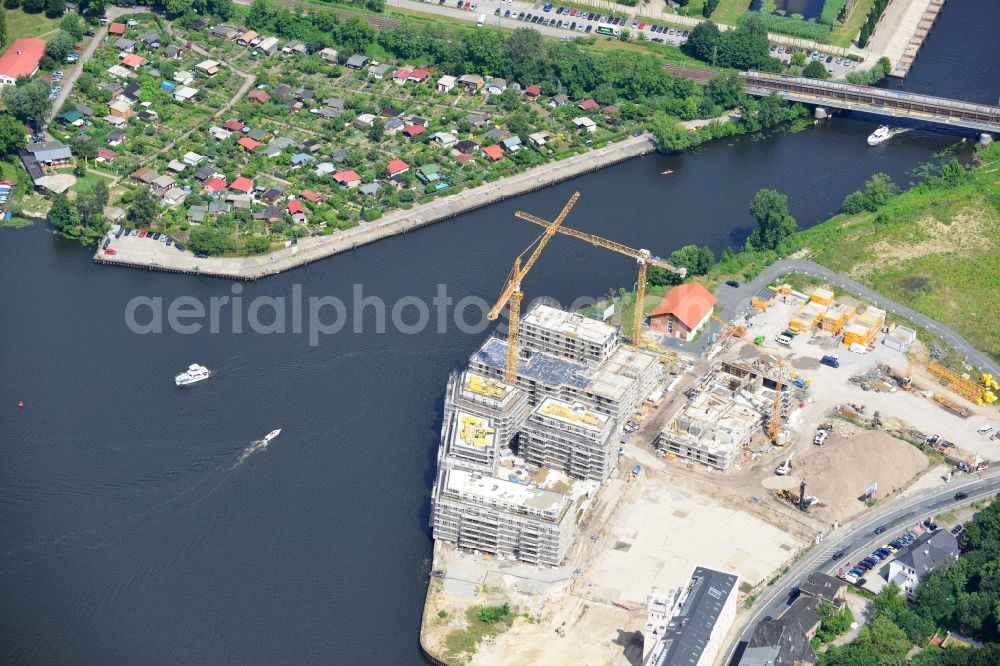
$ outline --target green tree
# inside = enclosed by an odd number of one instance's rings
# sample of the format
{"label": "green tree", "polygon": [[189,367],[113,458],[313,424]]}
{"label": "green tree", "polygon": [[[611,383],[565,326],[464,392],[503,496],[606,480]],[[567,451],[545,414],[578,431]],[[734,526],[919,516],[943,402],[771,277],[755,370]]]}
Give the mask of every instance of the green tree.
{"label": "green tree", "polygon": [[697,276],[706,274],[715,261],[715,256],[713,251],[706,246],[701,247],[692,244],[684,246],[670,254],[669,261],[673,265],[686,268],[688,276]]}
{"label": "green tree", "polygon": [[80,140],[73,143],[72,151],[77,160],[82,160],[86,163],[88,163],[97,157],[97,144],[92,140]]}
{"label": "green tree", "polygon": [[65,12],[65,0],[46,0],[45,13],[48,18],[57,18],[62,16]]}
{"label": "green tree", "polygon": [[46,0],[21,0],[21,7],[25,13],[32,14],[41,13],[45,8]]}
{"label": "green tree", "polygon": [[52,200],[52,204],[48,216],[48,221],[65,234],[73,234],[80,222],[80,215],[76,208],[65,195],[59,194],[54,194]]}
{"label": "green tree", "polygon": [[80,40],[84,36],[85,28],[79,14],[73,12],[64,15],[60,25],[60,29],[73,37],[74,40]]}
{"label": "green tree", "polygon": [[379,143],[384,139],[385,133],[384,123],[380,119],[376,119],[368,130],[367,135],[370,142]]}
{"label": "green tree", "polygon": [[656,113],[651,120],[649,128],[656,138],[657,148],[660,152],[667,153],[683,151],[691,145],[690,133],[677,119],[662,113]]}
{"label": "green tree", "polygon": [[860,213],[866,209],[866,204],[867,200],[863,192],[859,191],[855,191],[845,197],[842,205],[844,212],[851,215]]}
{"label": "green tree", "polygon": [[829,73],[824,64],[817,60],[813,60],[803,68],[802,74],[804,77],[818,79],[825,79],[829,77]]}
{"label": "green tree", "polygon": [[49,98],[50,85],[42,79],[21,77],[14,86],[4,86],[2,90],[2,96],[8,111],[23,123],[34,123],[37,127],[41,126],[51,107],[52,102]]}
{"label": "green tree", "polygon": [[718,6],[720,1],[721,0],[706,0],[704,5],[702,9],[702,14],[704,18],[709,18]]}
{"label": "green tree", "polygon": [[155,198],[147,187],[142,187],[135,194],[128,210],[128,218],[138,226],[149,226],[154,220],[158,212],[159,207]]}
{"label": "green tree", "polygon": [[807,58],[804,50],[800,48],[795,51],[792,55],[790,60],[790,64],[794,66],[801,67],[805,67]]}
{"label": "green tree", "polygon": [[[4,8],[6,9],[13,10],[19,8],[21,4],[21,0],[4,0]],[[1,16],[4,13],[0,13]]]}
{"label": "green tree", "polygon": [[247,237],[242,248],[249,254],[260,254],[268,252],[271,246],[271,242],[269,236],[257,235]]}
{"label": "green tree", "polygon": [[6,12],[0,12],[0,48],[6,46],[7,42]]}
{"label": "green tree", "polygon": [[76,205],[81,221],[84,225],[89,227],[94,225],[103,215],[103,211],[109,200],[109,193],[107,185],[103,179],[96,182],[93,187],[80,193],[77,198]]}
{"label": "green tree", "polygon": [[750,205],[750,212],[757,221],[757,225],[751,233],[748,241],[756,250],[772,250],[777,248],[783,240],[796,230],[796,219],[790,215],[787,203],[788,199],[786,195],[771,189],[761,189],[757,193]]}
{"label": "green tree", "polygon": [[70,33],[64,31],[60,31],[46,42],[45,55],[50,58],[56,63],[60,63],[64,62],[67,56],[74,48],[75,41]]}
{"label": "green tree", "polygon": [[477,617],[483,624],[490,625],[505,620],[510,616],[511,610],[509,604],[505,602],[502,606],[487,606],[480,608]]}
{"label": "green tree", "polygon": [[201,224],[192,230],[189,237],[188,247],[195,253],[203,253],[211,255],[221,254],[235,249],[235,242],[230,230],[208,224]]}
{"label": "green tree", "polygon": [[723,109],[736,109],[746,97],[742,82],[738,75],[726,75],[720,74],[711,78],[706,85],[705,92],[712,102]]}
{"label": "green tree", "polygon": [[343,45],[345,51],[349,53],[362,53],[375,41],[376,31],[369,23],[357,16],[351,16],[340,24],[338,31],[338,42]]}
{"label": "green tree", "polygon": [[210,0],[208,4],[208,11],[213,15],[224,21],[228,20],[232,17],[233,11],[233,4],[232,0]]}
{"label": "green tree", "polygon": [[26,127],[12,115],[8,113],[0,113],[0,158],[7,159],[12,159],[16,157],[19,150],[23,148],[26,144]]}
{"label": "green tree", "polygon": [[716,49],[720,45],[721,34],[716,24],[711,21],[704,21],[696,26],[692,29],[688,38],[682,48],[688,53],[694,57],[702,61],[711,62]]}
{"label": "green tree", "polygon": [[867,180],[864,192],[865,202],[865,208],[870,211],[877,210],[887,203],[889,199],[898,193],[898,188],[889,175],[881,172],[875,174]]}
{"label": "green tree", "polygon": [[182,16],[193,10],[194,6],[194,0],[166,0],[165,7],[168,18],[175,18],[179,16]]}

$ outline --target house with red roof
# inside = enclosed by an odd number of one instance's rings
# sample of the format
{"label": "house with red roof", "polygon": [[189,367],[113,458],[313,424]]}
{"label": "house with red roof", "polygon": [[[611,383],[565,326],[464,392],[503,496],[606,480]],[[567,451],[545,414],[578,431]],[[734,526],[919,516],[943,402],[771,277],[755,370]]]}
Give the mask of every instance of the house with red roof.
{"label": "house with red roof", "polygon": [[426,131],[426,126],[418,124],[413,124],[403,129],[403,134],[409,138],[414,138],[422,134]]}
{"label": "house with red roof", "polygon": [[578,103],[578,107],[582,110],[588,111],[595,110],[600,110],[601,106],[593,99],[589,98]]}
{"label": "house with red roof", "polygon": [[239,176],[229,185],[230,189],[242,192],[246,194],[250,193],[253,189],[253,182],[249,179],[243,176]]}
{"label": "house with red roof", "polygon": [[252,151],[258,148],[263,144],[249,137],[241,137],[237,142],[238,145],[248,151]]}
{"label": "house with red roof", "polygon": [[254,89],[256,90],[251,91],[248,97],[249,101],[253,103],[262,104],[267,102],[270,98],[269,94],[262,90],[258,90]]}
{"label": "house with red roof", "polygon": [[687,341],[691,340],[696,334],[710,319],[718,299],[699,283],[691,283],[674,286],[648,316],[650,328]]}
{"label": "house with red roof", "polygon": [[21,38],[14,41],[0,59],[0,86],[15,84],[17,79],[22,76],[32,76],[37,72],[39,64],[45,50],[45,42],[37,38]]}
{"label": "house with red roof", "polygon": [[300,196],[311,203],[316,204],[320,203],[321,199],[320,195],[312,190],[307,189],[302,191]]}
{"label": "house with red roof", "polygon": [[133,53],[126,53],[122,55],[121,60],[122,65],[130,69],[135,70],[149,62],[143,57]]}
{"label": "house with red roof", "polygon": [[424,83],[428,79],[430,72],[425,68],[415,68],[408,77],[407,80],[411,82],[419,84]]}
{"label": "house with red roof", "polygon": [[300,223],[304,224],[307,220],[305,208],[301,202],[295,199],[293,199],[288,202],[287,208],[288,212],[296,223]]}
{"label": "house with red roof", "polygon": [[408,172],[411,165],[400,159],[394,159],[388,163],[387,167],[389,172],[390,177],[402,174]]}
{"label": "house with red roof", "polygon": [[401,85],[405,83],[413,72],[414,70],[408,67],[400,67],[395,71],[393,75],[393,79],[394,83]]}
{"label": "house with red roof", "polygon": [[333,176],[334,180],[341,185],[350,188],[355,188],[359,186],[361,182],[360,176],[354,170],[348,170],[337,173]]}
{"label": "house with red roof", "polygon": [[97,152],[96,162],[108,163],[112,163],[117,155],[115,152],[103,147],[98,147]]}
{"label": "house with red roof", "polygon": [[123,23],[119,23],[115,22],[110,24],[108,31],[110,36],[119,37],[124,37],[126,30],[126,25]]}
{"label": "house with red roof", "polygon": [[229,119],[221,126],[225,129],[232,132],[240,132],[245,128],[245,124],[238,120],[234,119]]}
{"label": "house with red roof", "polygon": [[499,145],[490,145],[482,148],[481,151],[483,155],[494,161],[499,161],[503,156],[503,151]]}
{"label": "house with red roof", "polygon": [[226,185],[225,181],[221,178],[217,177],[212,177],[205,182],[205,189],[211,192],[220,192],[225,189]]}
{"label": "house with red roof", "polygon": [[536,84],[533,84],[526,87],[524,91],[524,96],[528,99],[532,101],[536,100],[540,96],[541,90],[540,86]]}

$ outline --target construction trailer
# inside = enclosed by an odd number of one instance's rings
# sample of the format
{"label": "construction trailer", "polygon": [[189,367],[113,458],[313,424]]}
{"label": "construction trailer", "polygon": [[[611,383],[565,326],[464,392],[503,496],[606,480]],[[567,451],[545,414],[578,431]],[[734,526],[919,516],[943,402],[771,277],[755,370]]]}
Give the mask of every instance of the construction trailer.
{"label": "construction trailer", "polygon": [[843,342],[846,347],[850,347],[855,344],[867,347],[872,347],[885,323],[885,311],[868,305],[865,311],[857,315],[844,329]]}
{"label": "construction trailer", "polygon": [[825,314],[828,306],[810,300],[801,307],[793,316],[788,326],[789,329],[797,334],[813,330],[819,323]]}
{"label": "construction trailer", "polygon": [[834,299],[834,293],[828,289],[822,288],[817,288],[810,294],[810,302],[826,307],[832,306]]}
{"label": "construction trailer", "polygon": [[898,325],[894,325],[888,333],[883,337],[883,345],[900,352],[904,352],[908,351],[917,338],[916,331],[904,326]]}
{"label": "construction trailer", "polygon": [[778,295],[778,290],[772,287],[765,287],[756,295],[751,299],[751,306],[760,310],[765,310],[773,304]]}
{"label": "construction trailer", "polygon": [[835,335],[839,335],[845,326],[856,315],[856,310],[853,306],[841,303],[831,306],[824,314],[822,320],[822,331]]}

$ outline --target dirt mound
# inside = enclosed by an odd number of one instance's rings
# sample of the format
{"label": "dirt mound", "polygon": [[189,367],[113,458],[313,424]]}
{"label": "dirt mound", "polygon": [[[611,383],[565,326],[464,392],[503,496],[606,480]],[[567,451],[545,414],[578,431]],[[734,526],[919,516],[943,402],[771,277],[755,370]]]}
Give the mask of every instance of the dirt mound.
{"label": "dirt mound", "polygon": [[808,484],[806,494],[816,496],[825,507],[814,508],[812,514],[819,520],[842,522],[856,515],[864,509],[864,505],[859,499],[873,481],[878,481],[878,491],[874,498],[882,499],[910,484],[916,476],[930,465],[925,455],[911,445],[880,431],[869,431],[839,426],[823,446],[812,446],[809,452],[793,461],[794,467],[785,487],[797,490],[799,481],[804,478]]}

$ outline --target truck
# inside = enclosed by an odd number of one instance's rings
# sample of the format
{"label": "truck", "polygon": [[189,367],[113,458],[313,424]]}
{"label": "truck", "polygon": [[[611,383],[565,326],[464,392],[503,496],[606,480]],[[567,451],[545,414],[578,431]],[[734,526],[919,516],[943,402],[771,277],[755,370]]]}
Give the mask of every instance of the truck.
{"label": "truck", "polygon": [[487,16],[484,12],[483,14],[481,14],[477,22],[477,27],[483,27],[487,20]]}
{"label": "truck", "polygon": [[833,368],[839,368],[840,366],[838,357],[830,355],[824,355],[820,360],[820,364],[826,365]]}

